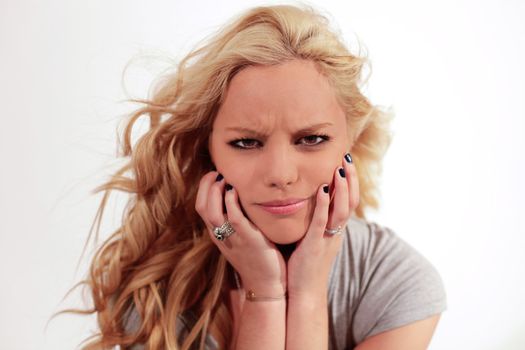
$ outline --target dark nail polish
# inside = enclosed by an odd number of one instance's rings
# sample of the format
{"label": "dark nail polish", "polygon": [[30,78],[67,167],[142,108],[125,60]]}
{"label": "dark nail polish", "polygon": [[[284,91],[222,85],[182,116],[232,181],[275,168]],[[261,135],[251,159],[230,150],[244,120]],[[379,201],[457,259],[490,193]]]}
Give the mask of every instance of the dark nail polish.
{"label": "dark nail polish", "polygon": [[352,163],[353,161],[351,156],[350,153],[346,153],[344,157],[345,159],[348,163]]}
{"label": "dark nail polish", "polygon": [[226,184],[225,187],[226,191],[230,191],[233,187],[229,184]]}
{"label": "dark nail polish", "polygon": [[216,178],[216,180],[217,182],[222,180],[223,179],[223,175],[219,173]]}
{"label": "dark nail polish", "polygon": [[326,193],[330,192],[329,191],[329,187],[330,186],[327,185],[323,186],[323,191]]}
{"label": "dark nail polish", "polygon": [[345,172],[343,168],[339,168],[339,173],[341,177],[345,178],[346,176],[345,177]]}

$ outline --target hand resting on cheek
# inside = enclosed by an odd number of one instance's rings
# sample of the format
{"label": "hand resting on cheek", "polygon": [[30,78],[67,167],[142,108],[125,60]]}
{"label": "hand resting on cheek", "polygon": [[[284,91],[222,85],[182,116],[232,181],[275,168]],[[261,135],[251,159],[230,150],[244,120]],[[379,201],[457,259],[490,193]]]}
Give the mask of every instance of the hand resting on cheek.
{"label": "hand resting on cheek", "polygon": [[[287,292],[290,297],[304,296],[311,297],[326,295],[326,284],[331,265],[341,245],[342,235],[327,233],[331,230],[342,232],[344,226],[359,202],[359,189],[355,166],[347,160],[343,160],[341,166],[336,167],[330,187],[326,184],[321,184],[317,191],[314,211],[306,234],[297,242],[285,245],[277,245],[269,240],[262,231],[243,214],[236,189],[229,185],[221,174],[214,171],[205,175],[200,182],[195,208],[207,226],[210,237],[240,276],[245,290],[254,290],[258,295],[279,296]],[[221,241],[216,238],[213,228],[220,227],[227,220],[235,232]],[[224,202],[226,211],[222,210]],[[351,159],[348,154],[345,159]]]}

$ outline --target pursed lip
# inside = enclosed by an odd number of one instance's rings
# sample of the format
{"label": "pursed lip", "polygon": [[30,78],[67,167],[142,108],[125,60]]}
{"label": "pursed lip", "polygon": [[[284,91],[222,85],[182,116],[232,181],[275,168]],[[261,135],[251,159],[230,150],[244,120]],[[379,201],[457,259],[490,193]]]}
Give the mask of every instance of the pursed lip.
{"label": "pursed lip", "polygon": [[277,200],[260,203],[259,206],[264,210],[274,215],[283,216],[291,215],[299,211],[307,205],[307,199],[288,198],[290,199]]}
{"label": "pursed lip", "polygon": [[260,203],[258,203],[259,205],[269,207],[273,207],[286,206],[298,203],[303,201],[307,199],[305,198],[288,198],[290,199],[276,200]]}

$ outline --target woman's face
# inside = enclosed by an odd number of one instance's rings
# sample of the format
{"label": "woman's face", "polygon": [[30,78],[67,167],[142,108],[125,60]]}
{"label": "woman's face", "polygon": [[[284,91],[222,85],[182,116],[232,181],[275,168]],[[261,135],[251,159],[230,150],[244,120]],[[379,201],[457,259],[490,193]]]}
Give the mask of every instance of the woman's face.
{"label": "woman's face", "polygon": [[[345,116],[326,78],[317,71],[312,61],[294,60],[275,66],[252,66],[242,70],[231,80],[225,99],[216,116],[209,142],[210,155],[217,169],[238,193],[240,203],[247,217],[274,243],[287,244],[300,240],[308,228],[313,212],[316,192],[321,184],[331,184],[336,168],[342,165],[344,155],[350,149]],[[279,208],[279,204],[302,201],[298,204]],[[280,203],[268,202],[285,201]]]}

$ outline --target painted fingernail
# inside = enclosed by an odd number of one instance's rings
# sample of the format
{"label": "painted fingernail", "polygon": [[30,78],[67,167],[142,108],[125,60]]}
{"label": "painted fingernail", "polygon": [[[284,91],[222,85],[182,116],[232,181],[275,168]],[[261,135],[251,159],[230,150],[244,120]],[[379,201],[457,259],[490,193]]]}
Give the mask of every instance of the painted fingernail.
{"label": "painted fingernail", "polygon": [[323,189],[324,193],[328,193],[329,191],[329,187],[330,186],[327,185],[323,186]]}
{"label": "painted fingernail", "polygon": [[225,187],[226,191],[230,191],[233,187],[232,185],[228,184],[226,184]]}
{"label": "painted fingernail", "polygon": [[222,180],[223,179],[223,175],[219,173],[216,178],[216,180],[217,182]]}
{"label": "painted fingernail", "polygon": [[339,173],[341,177],[345,178],[346,176],[345,177],[345,172],[343,168],[339,168]]}
{"label": "painted fingernail", "polygon": [[345,159],[348,163],[352,163],[353,161],[351,156],[350,153],[346,153],[344,157]]}

